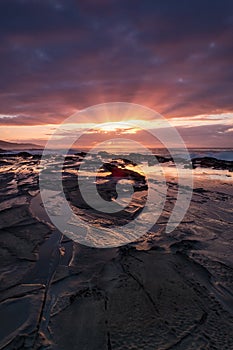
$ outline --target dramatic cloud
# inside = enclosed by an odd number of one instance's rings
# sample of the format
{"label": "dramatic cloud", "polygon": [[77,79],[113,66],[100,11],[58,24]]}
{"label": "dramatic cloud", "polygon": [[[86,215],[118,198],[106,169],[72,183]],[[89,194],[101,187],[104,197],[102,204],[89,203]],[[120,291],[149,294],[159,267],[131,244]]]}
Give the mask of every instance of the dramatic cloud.
{"label": "dramatic cloud", "polygon": [[202,0],[191,1],[113,0],[1,0],[0,5],[0,38],[1,42],[0,53],[0,114],[7,117],[0,117],[0,125],[38,125],[59,123],[66,117],[78,110],[94,104],[115,101],[124,101],[143,104],[154,109],[169,118],[211,114],[215,115],[233,111],[233,71],[232,67],[233,57],[233,2],[229,0],[218,1]]}

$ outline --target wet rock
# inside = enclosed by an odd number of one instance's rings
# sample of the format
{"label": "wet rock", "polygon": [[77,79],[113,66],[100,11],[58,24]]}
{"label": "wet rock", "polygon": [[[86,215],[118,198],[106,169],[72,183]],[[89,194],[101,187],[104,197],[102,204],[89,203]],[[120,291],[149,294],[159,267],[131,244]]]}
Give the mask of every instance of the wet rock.
{"label": "wet rock", "polygon": [[221,160],[217,159],[213,157],[203,157],[201,158],[196,158],[192,159],[193,168],[195,169],[197,167],[209,168],[226,170],[233,171],[233,161]]}
{"label": "wet rock", "polygon": [[207,191],[203,188],[195,188],[194,187],[193,192],[198,193],[206,193]]}
{"label": "wet rock", "polygon": [[79,156],[80,158],[84,158],[87,154],[87,152],[84,152],[83,151],[75,153],[75,155]]}
{"label": "wet rock", "polygon": [[158,163],[162,163],[173,162],[173,159],[170,157],[164,157],[157,155],[153,156],[155,157],[150,157],[148,160],[148,166],[152,166],[158,164]]}

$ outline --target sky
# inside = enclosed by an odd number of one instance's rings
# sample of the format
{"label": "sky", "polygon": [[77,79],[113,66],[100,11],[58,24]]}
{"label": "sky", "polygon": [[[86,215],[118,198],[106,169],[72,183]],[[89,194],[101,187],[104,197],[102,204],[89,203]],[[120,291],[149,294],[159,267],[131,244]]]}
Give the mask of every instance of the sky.
{"label": "sky", "polygon": [[[0,139],[10,141],[44,144],[56,127],[65,119],[74,113],[95,104],[121,101],[143,105],[153,109],[165,117],[178,130],[189,147],[233,147],[233,0],[205,0],[176,1],[170,0],[5,0],[0,0]],[[114,130],[101,130],[94,137],[102,141],[102,135],[111,134]],[[139,142],[144,137],[140,129],[130,133],[136,135]],[[85,126],[97,120],[80,120],[79,127]],[[145,117],[144,128],[156,128]],[[118,134],[126,131],[118,129]]]}

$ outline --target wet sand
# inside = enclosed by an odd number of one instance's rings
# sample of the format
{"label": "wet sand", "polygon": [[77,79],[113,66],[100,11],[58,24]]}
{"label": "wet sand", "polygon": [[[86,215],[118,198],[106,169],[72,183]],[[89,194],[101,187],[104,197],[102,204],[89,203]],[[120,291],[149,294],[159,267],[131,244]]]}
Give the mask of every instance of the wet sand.
{"label": "wet sand", "polygon": [[[216,173],[211,170],[196,169],[193,197],[189,210],[183,221],[175,231],[169,234],[165,234],[165,226],[176,198],[177,186],[174,178],[170,177],[168,182],[169,192],[164,211],[158,221],[148,233],[133,243],[118,248],[100,249],[86,247],[72,241],[56,230],[50,223],[41,203],[38,184],[39,159],[9,158],[2,160],[0,175],[1,182],[0,195],[0,235],[1,280],[0,309],[3,322],[0,333],[0,349],[80,349],[84,350],[137,349],[233,349],[233,259],[232,255],[233,241],[233,184],[230,172]],[[72,166],[67,164],[67,174]]]}

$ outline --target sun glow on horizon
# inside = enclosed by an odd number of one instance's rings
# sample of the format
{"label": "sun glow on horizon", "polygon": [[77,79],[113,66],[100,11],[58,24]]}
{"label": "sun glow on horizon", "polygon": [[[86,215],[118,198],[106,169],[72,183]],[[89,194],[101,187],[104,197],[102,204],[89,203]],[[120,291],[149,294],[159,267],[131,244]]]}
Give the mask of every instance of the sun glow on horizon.
{"label": "sun glow on horizon", "polygon": [[136,126],[131,124],[133,123],[127,122],[107,122],[109,123],[104,123],[97,127],[93,129],[96,130],[99,132],[109,133],[114,132],[118,132],[124,134],[134,134],[141,129],[137,128],[139,127],[134,127]]}
{"label": "sun glow on horizon", "polygon": [[[163,128],[164,124],[162,120],[143,117],[143,115],[137,115],[128,113],[125,117],[121,114],[122,120],[117,119],[120,113],[108,115],[102,114],[98,121],[93,119],[88,122],[85,116],[76,122],[64,124],[57,133],[57,139],[64,142],[66,138],[74,137],[80,134],[86,134],[91,146],[94,138],[96,142],[110,137],[131,135],[139,141],[145,139],[145,133],[142,131],[149,131],[155,129]],[[190,147],[194,147],[200,144],[204,146],[208,145],[231,146],[233,143],[228,141],[233,139],[230,136],[233,131],[233,112],[211,114],[195,115],[188,117],[177,117],[167,118],[167,122],[172,126],[177,128],[179,132],[186,136],[185,140]],[[44,146],[56,130],[59,125],[54,123],[50,124],[34,125],[21,125],[13,124],[13,120],[18,118],[6,118],[10,123],[4,125],[6,119],[0,117],[2,124],[0,127],[1,140],[12,142],[27,142],[39,145]],[[212,128],[214,136],[213,142],[209,142],[209,138],[203,138],[203,132]]]}
{"label": "sun glow on horizon", "polygon": [[108,122],[110,123],[105,123],[99,127],[97,128],[100,130],[108,132],[116,131],[120,129],[125,129],[129,127],[128,125],[118,122]]}

